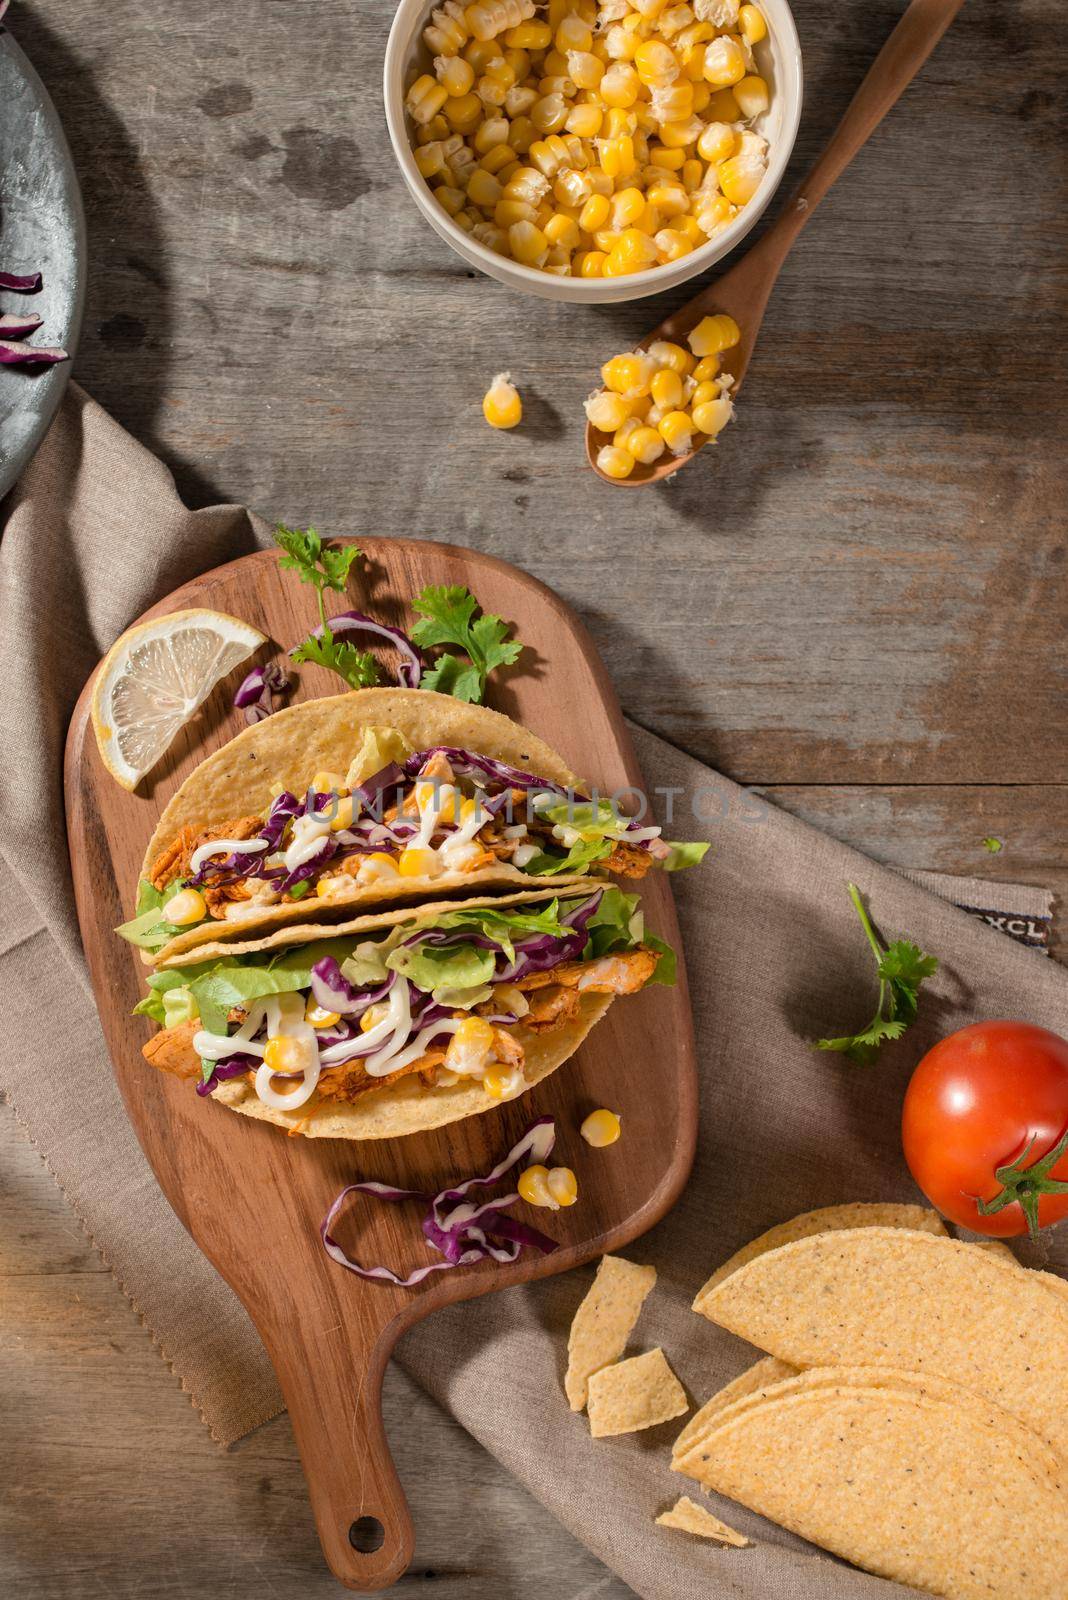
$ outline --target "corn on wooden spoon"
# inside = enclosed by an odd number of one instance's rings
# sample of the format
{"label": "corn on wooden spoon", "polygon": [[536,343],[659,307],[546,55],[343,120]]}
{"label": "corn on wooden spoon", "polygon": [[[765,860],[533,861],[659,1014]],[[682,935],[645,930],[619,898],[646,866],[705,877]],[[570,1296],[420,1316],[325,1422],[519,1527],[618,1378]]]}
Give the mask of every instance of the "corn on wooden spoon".
{"label": "corn on wooden spoon", "polygon": [[[732,395],[738,392],[747,369],[770,294],[789,251],[814,210],[918,72],[958,12],[964,0],[913,0],[876,58],[836,130],[790,204],[756,246],[729,271],[650,332],[637,348],[644,348],[661,339],[685,344],[686,337],[703,317],[720,312],[730,314],[741,328],[741,342],[724,357],[723,369],[735,378]],[[695,432],[695,449],[678,457],[667,452],[651,465],[638,464],[626,479],[611,478],[596,466],[597,453],[612,437],[587,424],[586,449],[590,464],[606,482],[623,488],[642,487],[664,479],[692,461],[707,437]]]}

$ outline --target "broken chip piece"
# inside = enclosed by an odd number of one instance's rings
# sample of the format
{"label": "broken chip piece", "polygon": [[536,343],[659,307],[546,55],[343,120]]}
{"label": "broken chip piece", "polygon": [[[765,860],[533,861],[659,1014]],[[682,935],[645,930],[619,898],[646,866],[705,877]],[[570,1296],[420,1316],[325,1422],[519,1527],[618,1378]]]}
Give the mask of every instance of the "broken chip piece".
{"label": "broken chip piece", "polygon": [[679,1416],[688,1410],[689,1404],[682,1386],[669,1365],[661,1348],[657,1347],[650,1352],[603,1368],[589,1378],[587,1406],[592,1437],[605,1437],[642,1430]]}
{"label": "broken chip piece", "polygon": [[657,1525],[680,1530],[738,1548],[749,1547],[753,1542],[686,1496],[681,1496],[672,1508],[655,1518]]}
{"label": "broken chip piece", "polygon": [[589,1376],[621,1357],[646,1297],[656,1283],[656,1268],[636,1264],[607,1254],[602,1260],[591,1288],[579,1306],[572,1323],[568,1343],[569,1362],[564,1382],[565,1392],[572,1410],[580,1411],[586,1406]]}

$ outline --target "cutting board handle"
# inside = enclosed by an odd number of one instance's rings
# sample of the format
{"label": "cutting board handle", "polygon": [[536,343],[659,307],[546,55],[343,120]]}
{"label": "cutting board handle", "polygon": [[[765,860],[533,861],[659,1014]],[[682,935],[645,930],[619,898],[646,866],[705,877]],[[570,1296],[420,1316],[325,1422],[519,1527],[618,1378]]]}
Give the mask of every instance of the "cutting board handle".
{"label": "cutting board handle", "polygon": [[373,1325],[369,1319],[354,1318],[335,1332],[343,1349],[309,1351],[291,1337],[268,1332],[264,1339],[280,1382],[301,1457],[320,1542],[330,1569],[346,1588],[363,1592],[384,1589],[398,1580],[410,1563],[415,1538],[410,1513],[390,1452],[382,1416],[381,1397],[384,1370],[396,1333]]}

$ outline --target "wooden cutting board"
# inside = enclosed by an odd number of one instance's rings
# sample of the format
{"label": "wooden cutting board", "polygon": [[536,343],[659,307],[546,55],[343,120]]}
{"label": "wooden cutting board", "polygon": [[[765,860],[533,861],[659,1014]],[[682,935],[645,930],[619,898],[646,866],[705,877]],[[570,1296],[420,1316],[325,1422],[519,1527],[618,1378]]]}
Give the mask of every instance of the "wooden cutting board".
{"label": "wooden cutting board", "polygon": [[[132,912],[140,862],[160,810],[195,765],[245,726],[231,701],[245,667],[223,682],[135,795],[118,788],[99,760],[89,716],[92,680],[81,696],[68,733],[65,775],[68,831],[81,931],[112,1062],[133,1126],[169,1202],[200,1247],[245,1304],[270,1354],[291,1414],[325,1558],[340,1582],[357,1591],[386,1587],[407,1568],[414,1543],[411,1520],[384,1434],[380,1402],[383,1368],[400,1333],[439,1306],[566,1270],[631,1241],[658,1221],[676,1200],[692,1166],[697,1120],[694,1044],[683,963],[676,989],[655,987],[616,1003],[573,1059],[521,1100],[439,1131],[387,1143],[296,1139],[228,1111],[147,1065],[139,1052],[153,1025],[129,1013],[145,991],[139,953],[112,933]],[[337,610],[356,608],[406,628],[414,621],[404,601],[428,584],[467,584],[486,610],[502,614],[528,647],[515,669],[497,675],[488,700],[494,707],[530,726],[603,793],[644,785],[609,681],[586,629],[549,589],[502,561],[459,547],[416,541],[370,539]],[[548,1258],[528,1252],[511,1266],[483,1263],[433,1275],[411,1290],[360,1279],[329,1261],[320,1244],[318,1226],[342,1186],[359,1178],[430,1191],[490,1168],[535,1116],[549,1113],[557,1119],[555,1162],[574,1168],[581,1198],[568,1210],[524,1212],[563,1246]],[[256,659],[280,659],[316,622],[313,593],[263,551],[186,584],[144,616],[202,605],[234,614],[261,629],[270,642]],[[355,1258],[405,1270],[430,1258],[419,1228],[421,1208],[365,1202],[349,1213],[337,1234]],[[668,879],[651,872],[642,885],[648,925],[677,948],[679,936]],[[623,1138],[607,1150],[590,1150],[577,1132],[585,1114],[603,1104],[622,1114]],[[290,703],[339,691],[335,675],[303,666]],[[566,1407],[562,1391],[545,1396],[545,1404]]]}

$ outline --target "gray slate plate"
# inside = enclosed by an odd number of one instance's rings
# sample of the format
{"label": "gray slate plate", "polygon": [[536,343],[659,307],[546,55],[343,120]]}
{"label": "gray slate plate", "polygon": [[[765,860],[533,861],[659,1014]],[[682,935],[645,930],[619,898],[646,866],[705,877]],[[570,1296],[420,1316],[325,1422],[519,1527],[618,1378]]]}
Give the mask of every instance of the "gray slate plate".
{"label": "gray slate plate", "polygon": [[[0,291],[0,310],[35,311],[45,320],[33,341],[65,347],[73,358],[78,341],[84,302],[86,267],[86,231],[78,183],[60,120],[38,76],[9,32],[0,31],[0,268],[12,272],[42,272],[43,290],[30,297]],[[43,371],[27,372],[17,368],[0,368],[0,498],[11,487],[41,442],[63,395],[73,361]]]}

